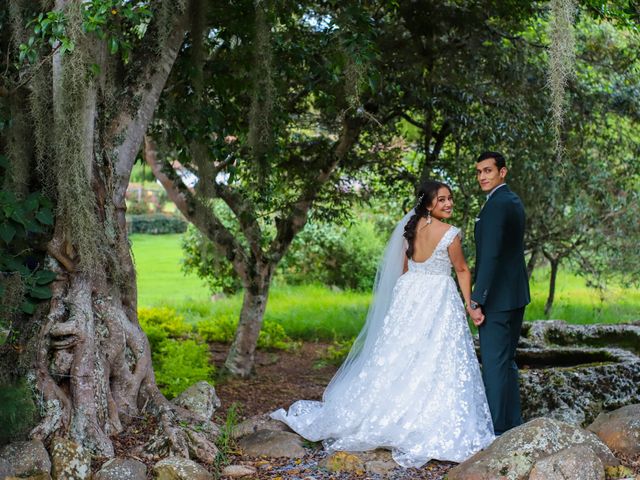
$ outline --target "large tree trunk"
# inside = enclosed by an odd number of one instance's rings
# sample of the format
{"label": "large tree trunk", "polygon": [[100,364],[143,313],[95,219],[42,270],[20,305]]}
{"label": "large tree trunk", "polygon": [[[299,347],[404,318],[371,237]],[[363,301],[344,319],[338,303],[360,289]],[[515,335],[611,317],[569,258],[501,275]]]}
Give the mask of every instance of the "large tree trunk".
{"label": "large tree trunk", "polygon": [[[138,84],[117,73],[116,59],[108,55],[103,41],[82,32],[81,2],[57,0],[55,8],[65,12],[68,33],[76,45],[73,54],[55,53],[46,76],[52,96],[40,95],[37,85],[30,86],[32,98],[49,100],[53,117],[45,126],[51,130],[52,146],[48,154],[50,178],[43,180],[53,191],[57,206],[53,235],[47,246],[46,267],[57,274],[50,301],[42,305],[28,322],[18,321],[13,323],[10,337],[14,347],[28,346],[26,355],[14,356],[15,375],[25,375],[32,381],[42,413],[41,421],[32,432],[32,436],[46,441],[57,435],[68,437],[100,456],[114,456],[114,449],[110,436],[120,432],[131,419],[149,412],[159,419],[158,435],[150,446],[155,453],[172,454],[212,461],[217,451],[213,442],[217,430],[209,421],[170,404],[157,388],[152,367],[150,345],[137,320],[135,269],[129,248],[125,216],[125,194],[134,161],[184,36],[186,12],[176,12],[176,22],[158,53],[147,47],[136,60]],[[94,78],[88,73],[91,62],[100,65],[101,76]],[[37,130],[42,118],[34,118],[35,136],[45,137],[49,133]],[[4,362],[12,360],[10,352],[19,352],[22,348],[4,349]],[[32,115],[26,100],[22,107]],[[179,426],[181,422],[190,426],[185,429]]]}
{"label": "large tree trunk", "polygon": [[250,278],[245,282],[243,303],[238,324],[233,342],[225,362],[225,368],[235,375],[245,377],[251,374],[254,364],[256,346],[265,313],[271,279],[272,267],[266,266],[256,273],[255,278]]}

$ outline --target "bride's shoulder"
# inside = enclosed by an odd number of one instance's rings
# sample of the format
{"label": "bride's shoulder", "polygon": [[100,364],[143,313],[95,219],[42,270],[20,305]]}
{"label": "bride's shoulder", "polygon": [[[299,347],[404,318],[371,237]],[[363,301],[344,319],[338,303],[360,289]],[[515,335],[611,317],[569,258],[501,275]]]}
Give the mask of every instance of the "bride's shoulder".
{"label": "bride's shoulder", "polygon": [[449,243],[450,243],[457,237],[458,237],[462,240],[462,230],[454,225],[450,225],[450,226],[445,234],[446,235],[448,236]]}

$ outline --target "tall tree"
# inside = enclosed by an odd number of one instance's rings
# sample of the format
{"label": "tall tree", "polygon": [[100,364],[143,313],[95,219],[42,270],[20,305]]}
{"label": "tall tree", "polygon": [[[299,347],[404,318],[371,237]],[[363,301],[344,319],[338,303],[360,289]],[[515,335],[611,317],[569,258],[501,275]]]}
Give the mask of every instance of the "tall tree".
{"label": "tall tree", "polygon": [[[155,448],[210,460],[216,449],[211,440],[216,429],[207,421],[171,405],[156,388],[148,342],[137,321],[135,273],[125,227],[125,194],[133,163],[187,31],[190,17],[197,17],[200,2],[94,0],[90,2],[57,0],[52,11],[48,1],[11,0],[2,10],[2,108],[11,118],[4,122],[2,148],[10,163],[6,187],[20,197],[32,190],[43,189],[55,204],[52,234],[41,252],[34,249],[35,267],[56,273],[50,288],[50,299],[42,303],[31,316],[19,315],[13,321],[9,337],[1,352],[3,370],[31,379],[43,416],[31,436],[46,440],[57,434],[69,437],[99,455],[112,456],[114,451],[110,436],[122,430],[129,421],[143,412],[153,412],[160,419],[161,433]],[[180,417],[192,425],[187,433],[179,426]]]}
{"label": "tall tree", "polygon": [[[153,135],[158,145],[147,142],[146,157],[156,175],[180,210],[232,265],[242,283],[244,298],[237,330],[224,366],[233,374],[245,376],[252,372],[255,351],[274,270],[296,235],[306,224],[313,207],[316,215],[338,215],[348,204],[350,185],[345,184],[344,170],[355,167],[359,157],[351,154],[371,115],[359,99],[363,73],[360,64],[366,64],[367,26],[356,9],[299,3],[287,4],[248,1],[236,11],[236,17],[212,30],[202,46],[201,68],[190,73],[181,68],[175,70]],[[184,167],[199,177],[194,189],[187,188],[178,174]],[[253,25],[247,29],[247,11],[252,11]],[[187,115],[178,114],[186,106]]]}

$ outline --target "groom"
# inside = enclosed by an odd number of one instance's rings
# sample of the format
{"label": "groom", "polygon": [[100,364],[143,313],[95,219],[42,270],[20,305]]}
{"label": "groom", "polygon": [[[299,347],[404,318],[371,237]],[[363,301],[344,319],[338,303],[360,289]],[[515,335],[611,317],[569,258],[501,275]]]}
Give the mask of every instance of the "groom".
{"label": "groom", "polygon": [[496,436],[522,423],[520,406],[518,370],[515,360],[515,352],[520,333],[525,307],[530,301],[529,286],[524,257],[524,242],[525,214],[523,205],[519,197],[509,189],[505,182],[507,171],[504,158],[499,152],[485,152],[478,157],[476,165],[477,179],[483,192],[488,195],[475,224],[476,261],[474,287],[471,295],[470,316],[479,329],[482,370],[486,393]]}

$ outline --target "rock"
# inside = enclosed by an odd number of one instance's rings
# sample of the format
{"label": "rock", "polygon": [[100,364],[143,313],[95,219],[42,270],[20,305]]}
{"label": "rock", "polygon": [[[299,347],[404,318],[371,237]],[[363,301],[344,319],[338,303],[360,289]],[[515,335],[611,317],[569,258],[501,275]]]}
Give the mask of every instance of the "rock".
{"label": "rock", "polygon": [[274,420],[267,414],[263,414],[261,415],[257,415],[247,419],[237,425],[233,430],[232,436],[234,439],[238,439],[261,430],[282,431],[286,431],[291,432],[292,430],[284,423],[278,420]]}
{"label": "rock", "polygon": [[579,425],[586,425],[594,420],[603,409],[611,410],[626,405],[640,402],[640,324],[600,325],[570,325],[562,321],[545,321],[525,322],[515,360],[521,368],[520,385],[523,416],[526,420],[543,416]]}
{"label": "rock", "polygon": [[211,419],[216,409],[221,406],[221,402],[216,393],[214,387],[205,381],[200,381],[183,391],[179,396],[172,400],[173,403],[201,416],[207,420]]}
{"label": "rock", "polygon": [[10,474],[19,477],[26,477],[44,474],[49,475],[51,471],[51,461],[47,452],[42,442],[38,440],[14,442],[7,445],[0,449],[0,459],[9,464]]}
{"label": "rock", "polygon": [[538,418],[511,430],[500,436],[486,449],[479,452],[464,462],[455,467],[448,472],[448,480],[493,480],[507,476],[511,480],[525,480],[536,462],[569,447],[583,445],[589,448],[600,460],[604,466],[616,466],[620,463],[612,454],[608,447],[593,433],[575,426],[557,420],[545,418]]}
{"label": "rock", "polygon": [[365,472],[369,474],[378,475],[384,477],[392,470],[399,466],[393,461],[390,450],[378,449],[373,451],[359,452],[336,452],[330,455],[320,462],[320,466],[334,472],[348,472],[360,475]]}
{"label": "rock", "polygon": [[145,464],[137,460],[129,458],[114,458],[104,463],[100,469],[93,478],[93,480],[145,480],[147,469]]}
{"label": "rock", "polygon": [[351,473],[357,475],[363,475],[365,471],[364,463],[360,457],[353,453],[339,451],[331,454],[320,462],[319,466],[328,470],[334,473],[341,473],[339,472]]}
{"label": "rock", "polygon": [[634,455],[640,453],[640,404],[629,405],[608,413],[601,413],[587,429],[597,434],[600,439],[611,449],[629,455]]}
{"label": "rock", "polygon": [[247,476],[256,474],[257,469],[253,467],[244,465],[227,465],[222,471],[220,475],[235,478],[239,478]]}
{"label": "rock", "polygon": [[169,457],[156,463],[153,468],[154,476],[155,480],[213,480],[213,475],[200,465],[191,460],[180,457]]}
{"label": "rock", "polygon": [[245,437],[238,442],[239,447],[243,450],[246,455],[257,457],[263,455],[269,457],[280,457],[297,458],[302,457],[307,453],[303,447],[303,439],[299,435],[289,432],[262,430],[258,431]]}
{"label": "rock", "polygon": [[0,479],[4,479],[6,477],[12,476],[14,475],[14,471],[11,465],[8,461],[3,458],[0,458]]}
{"label": "rock", "polygon": [[594,452],[588,447],[584,445],[577,445],[563,450],[540,460],[536,462],[529,476],[529,480],[605,480],[605,471],[602,462]]}
{"label": "rock", "polygon": [[57,437],[52,440],[50,447],[52,467],[51,473],[54,480],[83,480],[91,478],[91,458],[89,452],[84,448],[71,440],[63,438]]}

